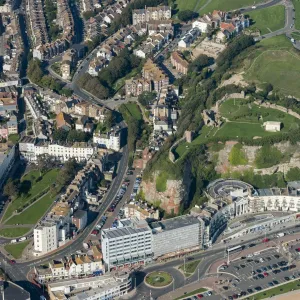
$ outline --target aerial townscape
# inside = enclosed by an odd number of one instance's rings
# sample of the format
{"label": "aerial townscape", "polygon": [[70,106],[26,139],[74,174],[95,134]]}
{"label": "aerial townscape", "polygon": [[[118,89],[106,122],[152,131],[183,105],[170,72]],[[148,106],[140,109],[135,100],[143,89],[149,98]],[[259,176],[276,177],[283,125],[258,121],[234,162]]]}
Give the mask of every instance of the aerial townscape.
{"label": "aerial townscape", "polygon": [[256,300],[272,298],[279,300],[300,300],[300,0],[0,0],[0,300],[110,300],[115,299],[154,300],[226,300],[241,299]]}

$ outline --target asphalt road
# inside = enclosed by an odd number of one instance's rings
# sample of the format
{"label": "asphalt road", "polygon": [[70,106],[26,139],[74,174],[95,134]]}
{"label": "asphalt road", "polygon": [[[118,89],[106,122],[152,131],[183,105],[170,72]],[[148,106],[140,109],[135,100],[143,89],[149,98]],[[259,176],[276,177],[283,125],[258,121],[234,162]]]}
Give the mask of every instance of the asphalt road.
{"label": "asphalt road", "polygon": [[[218,244],[218,246],[222,246],[215,249],[209,249],[201,253],[188,256],[194,258],[194,260],[203,259],[203,260],[199,266],[199,274],[197,270],[192,276],[187,279],[185,279],[181,272],[176,269],[176,267],[183,264],[183,258],[177,259],[161,264],[150,265],[143,270],[136,273],[136,277],[137,287],[136,295],[133,296],[132,299],[143,299],[143,297],[149,300],[149,288],[143,282],[144,277],[149,273],[156,271],[163,270],[169,272],[173,276],[174,280],[174,285],[168,287],[163,289],[152,289],[151,291],[152,297],[156,298],[161,296],[173,290],[181,287],[187,284],[194,282],[198,280],[198,274],[200,279],[204,277],[209,266],[217,260],[224,258],[224,244]],[[246,241],[237,243],[231,244],[231,246],[238,245],[244,245],[246,246],[252,243],[260,244],[263,238],[259,237],[256,237]],[[292,229],[284,229],[286,230],[281,229],[268,234],[267,232],[266,237],[273,238],[274,233],[282,232],[286,232]],[[296,233],[300,233],[300,228],[297,227],[292,230]]]}

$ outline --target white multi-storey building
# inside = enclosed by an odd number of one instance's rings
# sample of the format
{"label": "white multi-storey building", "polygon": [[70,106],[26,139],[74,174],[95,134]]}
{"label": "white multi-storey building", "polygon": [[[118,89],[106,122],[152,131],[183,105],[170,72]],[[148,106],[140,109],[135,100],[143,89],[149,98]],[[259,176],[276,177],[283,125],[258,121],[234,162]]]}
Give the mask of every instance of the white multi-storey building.
{"label": "white multi-storey building", "polygon": [[119,228],[104,229],[101,233],[101,239],[103,258],[104,261],[107,266],[108,270],[110,270],[118,266],[121,266],[135,264],[144,264],[152,260],[153,253],[152,244],[152,233],[146,221],[139,221],[136,219],[130,220],[127,219],[119,221]]}
{"label": "white multi-storey building", "polygon": [[131,278],[129,274],[115,274],[114,276],[110,275],[106,275],[93,277],[89,278],[73,279],[67,279],[51,283],[49,283],[47,287],[50,299],[68,299],[73,300],[84,299],[88,300],[103,299],[118,299],[126,294],[130,291],[132,286],[131,282]]}
{"label": "white multi-storey building", "polygon": [[41,226],[39,226],[34,229],[34,250],[35,252],[40,254],[41,255],[48,252],[55,250],[58,246],[58,227],[56,223],[54,222],[46,222]]}
{"label": "white multi-storey building", "polygon": [[37,161],[37,157],[40,155],[48,155],[54,157],[59,160],[63,162],[67,161],[72,158],[74,158],[78,161],[87,161],[94,153],[95,147],[86,143],[63,144],[52,144],[46,141],[37,141],[34,139],[27,137],[23,137],[19,144],[20,155],[21,159],[33,162]]}
{"label": "white multi-storey building", "polygon": [[119,151],[120,149],[121,136],[121,132],[119,131],[111,131],[111,132],[104,134],[94,134],[93,138],[93,142],[101,147],[108,148],[106,149],[111,149],[115,151]]}
{"label": "white multi-storey building", "polygon": [[152,229],[153,237],[153,246],[154,258],[162,256],[168,253],[173,253],[178,251],[191,249],[202,248],[202,240],[201,233],[202,235],[201,223],[198,218],[189,215],[185,215],[165,220],[151,223],[150,225]]}

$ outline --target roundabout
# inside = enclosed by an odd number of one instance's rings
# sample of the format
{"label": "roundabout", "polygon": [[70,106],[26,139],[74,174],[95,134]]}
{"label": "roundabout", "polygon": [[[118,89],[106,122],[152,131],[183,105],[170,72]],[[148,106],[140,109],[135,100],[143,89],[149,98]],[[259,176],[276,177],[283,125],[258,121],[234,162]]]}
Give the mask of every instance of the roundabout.
{"label": "roundabout", "polygon": [[168,286],[173,283],[173,279],[172,275],[167,272],[163,271],[158,271],[147,274],[147,275],[144,280],[145,284],[153,288],[162,288]]}

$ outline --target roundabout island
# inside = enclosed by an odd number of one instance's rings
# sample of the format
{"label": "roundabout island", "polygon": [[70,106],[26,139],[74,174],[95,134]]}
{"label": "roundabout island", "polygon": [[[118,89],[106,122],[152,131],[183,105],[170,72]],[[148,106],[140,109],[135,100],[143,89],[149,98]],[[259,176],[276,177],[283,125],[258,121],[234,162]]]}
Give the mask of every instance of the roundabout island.
{"label": "roundabout island", "polygon": [[144,280],[145,284],[153,288],[163,288],[172,284],[173,280],[173,279],[172,275],[167,272],[163,271],[158,271],[147,274],[147,275]]}

